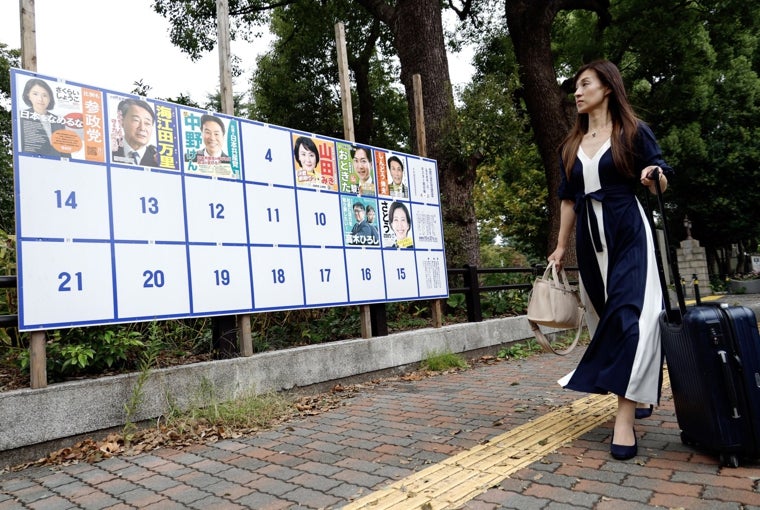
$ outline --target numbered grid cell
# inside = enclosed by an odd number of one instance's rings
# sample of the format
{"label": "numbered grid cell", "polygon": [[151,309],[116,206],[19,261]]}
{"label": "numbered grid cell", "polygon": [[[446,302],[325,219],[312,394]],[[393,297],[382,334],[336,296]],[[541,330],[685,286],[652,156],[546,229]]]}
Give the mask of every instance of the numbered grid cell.
{"label": "numbered grid cell", "polygon": [[19,329],[24,330],[39,325],[66,325],[74,323],[101,322],[113,320],[114,316],[113,285],[110,243],[100,243],[22,242],[20,246],[21,278],[19,284],[22,302]]}
{"label": "numbered grid cell", "polygon": [[299,307],[304,305],[303,284],[299,248],[283,248],[251,247],[251,253],[254,293],[254,308],[259,309]]}
{"label": "numbered grid cell", "polygon": [[302,246],[343,246],[343,240],[340,209],[340,199],[338,194],[298,190],[298,210],[300,230],[300,238]]}
{"label": "numbered grid cell", "polygon": [[437,172],[435,161],[413,158],[409,157],[408,160],[408,170],[410,183],[411,195],[413,201],[419,201],[434,204],[439,204],[439,194]]}
{"label": "numbered grid cell", "polygon": [[147,244],[116,244],[114,248],[115,256],[117,298],[117,313],[119,318],[132,318],[186,315],[190,314],[190,301],[186,247],[183,245]]}
{"label": "numbered grid cell", "polygon": [[66,239],[110,239],[107,170],[104,166],[67,161],[19,156],[17,192],[21,195],[19,213],[19,237],[59,238]]}
{"label": "numbered grid cell", "polygon": [[189,242],[238,243],[247,243],[246,226],[246,219],[242,183],[231,181],[192,177],[185,177],[186,217]]}
{"label": "numbered grid cell", "polygon": [[244,161],[244,180],[289,186],[294,186],[294,173],[293,169],[294,155],[290,140],[291,136],[289,131],[279,128],[260,125],[249,122],[241,121],[242,133],[242,142]]}
{"label": "numbered grid cell", "polygon": [[214,313],[252,309],[251,279],[247,248],[243,246],[206,246],[190,246],[190,270],[192,285],[193,313]]}
{"label": "numbered grid cell", "polygon": [[419,297],[417,272],[415,255],[413,251],[405,250],[387,250],[383,252],[385,273],[387,299],[413,299]]}
{"label": "numbered grid cell", "polygon": [[137,171],[118,168],[112,168],[112,201],[114,240],[185,241],[184,204],[182,194],[182,179],[177,175],[145,171]]}
{"label": "numbered grid cell", "polygon": [[346,262],[349,291],[349,298],[351,302],[380,301],[386,299],[382,257],[380,250],[362,249],[347,249],[346,254]]}
{"label": "numbered grid cell", "polygon": [[294,245],[299,244],[295,193],[293,188],[287,188],[249,184],[246,188],[248,223],[251,244]]}
{"label": "numbered grid cell", "polygon": [[446,267],[443,252],[416,252],[419,288],[420,297],[444,297],[448,296],[448,285]]}
{"label": "numbered grid cell", "polygon": [[437,207],[418,205],[412,206],[412,233],[414,241],[414,247],[418,249],[441,249],[443,245],[443,236],[440,213],[440,209]]}
{"label": "numbered grid cell", "polygon": [[334,304],[344,303],[348,301],[346,272],[344,260],[344,251],[340,249],[330,249],[302,248],[302,253],[304,281],[307,306]]}

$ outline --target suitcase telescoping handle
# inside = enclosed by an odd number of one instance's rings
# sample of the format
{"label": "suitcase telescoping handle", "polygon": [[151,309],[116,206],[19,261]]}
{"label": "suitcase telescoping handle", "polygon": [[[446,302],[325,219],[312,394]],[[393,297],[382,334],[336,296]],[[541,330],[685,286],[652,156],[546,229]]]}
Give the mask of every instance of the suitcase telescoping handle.
{"label": "suitcase telescoping handle", "polygon": [[[660,168],[656,167],[649,175],[649,179],[653,180],[657,197],[658,206],[662,221],[665,247],[667,262],[671,269],[678,301],[678,305],[681,316],[685,315],[686,308],[684,294],[681,284],[681,279],[676,257],[674,255],[670,247],[669,236],[665,212],[665,208],[662,190],[660,184],[659,174]],[[659,244],[655,238],[654,242],[659,273],[668,318],[672,316],[672,309],[662,266]],[[649,197],[647,193],[647,203],[649,203]],[[654,227],[652,224],[652,230],[654,235]]]}
{"label": "suitcase telescoping handle", "polygon": [[734,382],[735,373],[731,369],[729,364],[727,352],[724,350],[720,350],[717,352],[722,370],[727,389],[729,403],[732,413],[732,418],[737,419],[742,417],[739,411],[739,401],[737,391]]}

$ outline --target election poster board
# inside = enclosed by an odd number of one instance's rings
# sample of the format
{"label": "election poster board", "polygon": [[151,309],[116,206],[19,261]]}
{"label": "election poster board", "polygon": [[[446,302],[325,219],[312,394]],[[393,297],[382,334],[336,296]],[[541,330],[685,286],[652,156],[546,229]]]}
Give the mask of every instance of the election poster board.
{"label": "election poster board", "polygon": [[13,69],[11,75],[20,331],[82,326],[408,300],[447,298],[448,289],[436,161],[430,159],[244,119]]}

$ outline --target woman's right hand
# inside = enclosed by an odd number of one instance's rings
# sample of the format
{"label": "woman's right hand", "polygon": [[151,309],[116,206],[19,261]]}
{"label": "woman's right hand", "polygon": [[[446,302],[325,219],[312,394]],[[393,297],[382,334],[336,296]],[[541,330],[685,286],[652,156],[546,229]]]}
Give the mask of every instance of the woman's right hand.
{"label": "woman's right hand", "polygon": [[565,252],[565,248],[557,247],[547,258],[548,262],[554,261],[557,269],[559,271],[562,269]]}

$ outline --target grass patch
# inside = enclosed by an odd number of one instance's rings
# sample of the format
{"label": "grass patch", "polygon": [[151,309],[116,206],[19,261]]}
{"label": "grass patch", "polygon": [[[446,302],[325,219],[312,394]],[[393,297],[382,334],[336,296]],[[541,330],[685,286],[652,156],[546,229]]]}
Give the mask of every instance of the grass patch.
{"label": "grass patch", "polygon": [[222,427],[229,430],[255,430],[269,427],[295,414],[294,399],[287,394],[272,392],[257,394],[251,392],[238,397],[233,400],[221,401],[216,396],[212,385],[209,381],[204,379],[201,383],[198,394],[193,404],[186,410],[173,409],[166,417],[166,426],[175,430],[179,433],[197,428],[199,424]]}
{"label": "grass patch", "polygon": [[[532,355],[544,352],[542,348],[533,337],[522,342],[517,342],[511,343],[507,346],[500,349],[497,354],[497,358],[520,359],[524,359]],[[553,347],[558,350],[566,349],[572,344],[577,330],[573,329],[556,334],[549,339]],[[578,341],[578,345],[587,345],[590,339],[588,329],[584,328]]]}
{"label": "grass patch", "polygon": [[426,359],[422,361],[421,366],[425,369],[431,371],[443,371],[455,368],[468,368],[469,366],[463,357],[457,354],[450,352],[434,352],[429,354]]}

